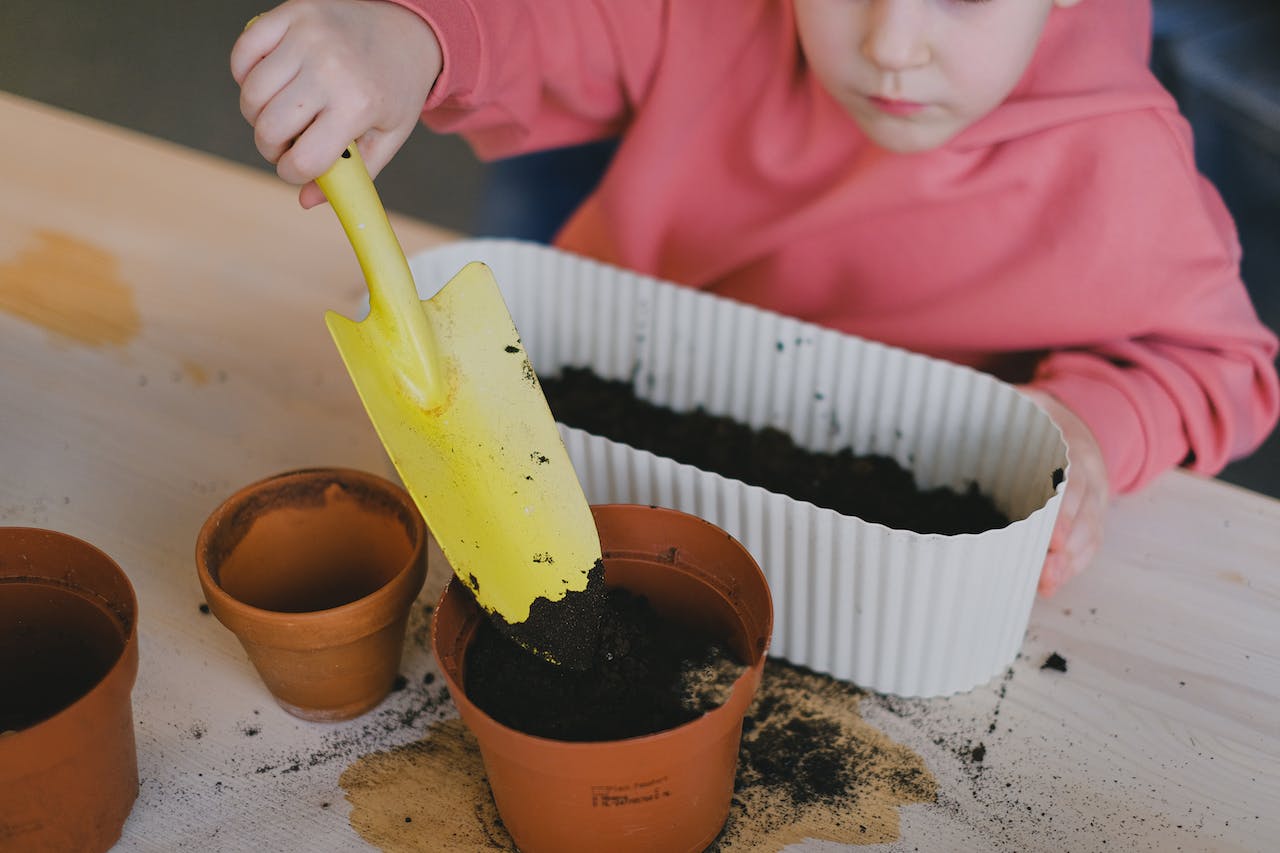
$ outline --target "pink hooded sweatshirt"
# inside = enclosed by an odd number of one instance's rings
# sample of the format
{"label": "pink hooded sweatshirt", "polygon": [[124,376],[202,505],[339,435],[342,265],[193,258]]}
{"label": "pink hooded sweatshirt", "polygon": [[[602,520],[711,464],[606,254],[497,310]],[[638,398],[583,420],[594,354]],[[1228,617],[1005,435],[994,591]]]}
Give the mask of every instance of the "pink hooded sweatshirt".
{"label": "pink hooded sweatshirt", "polygon": [[566,224],[555,243],[571,251],[868,338],[969,365],[1052,393],[1087,423],[1101,445],[1114,491],[1130,491],[1179,463],[1210,474],[1258,446],[1275,424],[1280,404],[1275,365],[1277,338],[1259,322],[1238,274],[1239,248],[1230,214],[1194,165],[1189,127],[1147,68],[1150,0],[1091,0],[1053,12],[1029,70],[1005,103],[938,150],[901,156],[875,147],[806,68],[788,0],[397,0],[430,23],[443,47],[444,69],[424,108],[424,122],[437,131],[462,133],[486,159],[621,134],[620,148],[597,190]]}

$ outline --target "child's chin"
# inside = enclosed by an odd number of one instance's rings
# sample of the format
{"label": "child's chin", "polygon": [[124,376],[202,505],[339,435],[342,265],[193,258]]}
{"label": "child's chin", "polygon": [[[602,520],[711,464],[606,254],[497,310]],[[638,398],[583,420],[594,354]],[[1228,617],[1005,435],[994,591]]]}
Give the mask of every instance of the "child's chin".
{"label": "child's chin", "polygon": [[870,140],[880,148],[899,154],[910,154],[926,152],[943,146],[963,130],[960,126],[945,126],[940,124],[913,122],[909,120],[882,118],[873,122],[858,121],[859,125]]}

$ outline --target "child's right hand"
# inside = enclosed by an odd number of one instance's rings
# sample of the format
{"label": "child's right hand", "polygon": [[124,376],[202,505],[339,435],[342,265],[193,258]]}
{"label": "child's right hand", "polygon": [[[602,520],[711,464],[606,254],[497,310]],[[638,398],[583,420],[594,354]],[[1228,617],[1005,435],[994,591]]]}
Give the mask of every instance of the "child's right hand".
{"label": "child's right hand", "polygon": [[327,170],[350,142],[355,139],[370,174],[375,176],[390,160],[415,128],[427,97],[442,68],[441,50],[433,31],[419,16],[393,3],[362,0],[292,0],[254,19],[235,43],[230,56],[231,71],[241,90],[240,111],[255,129],[255,145],[285,181],[303,186],[298,200],[307,209],[325,201],[313,180]]}

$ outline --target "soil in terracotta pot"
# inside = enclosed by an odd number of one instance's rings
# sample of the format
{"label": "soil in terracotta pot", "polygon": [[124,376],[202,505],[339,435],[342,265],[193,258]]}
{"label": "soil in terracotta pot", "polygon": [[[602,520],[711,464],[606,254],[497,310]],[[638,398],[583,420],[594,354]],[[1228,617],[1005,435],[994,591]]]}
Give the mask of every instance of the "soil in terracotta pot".
{"label": "soil in terracotta pot", "polygon": [[19,579],[0,585],[0,732],[21,730],[49,718],[86,694],[112,667],[125,645],[120,625],[104,604],[51,582],[39,581],[25,582]]}
{"label": "soil in terracotta pot", "polygon": [[524,733],[565,741],[603,741],[639,736],[669,729],[692,720],[724,703],[743,668],[716,639],[659,616],[644,598],[615,587],[609,591],[602,619],[598,646],[592,666],[585,670],[572,670],[542,661],[505,638],[486,620],[482,620],[466,657],[465,688],[468,698],[497,721]]}
{"label": "soil in terracotta pot", "polygon": [[704,411],[678,412],[636,398],[629,382],[603,379],[588,369],[569,367],[556,376],[540,379],[549,406],[560,422],[600,436],[845,514],[898,529],[941,534],[973,533],[1005,527],[1010,521],[973,483],[964,493],[943,487],[922,490],[911,473],[888,456],[855,454],[849,448],[835,453],[817,453],[800,448],[784,431],[770,428],[758,430]]}

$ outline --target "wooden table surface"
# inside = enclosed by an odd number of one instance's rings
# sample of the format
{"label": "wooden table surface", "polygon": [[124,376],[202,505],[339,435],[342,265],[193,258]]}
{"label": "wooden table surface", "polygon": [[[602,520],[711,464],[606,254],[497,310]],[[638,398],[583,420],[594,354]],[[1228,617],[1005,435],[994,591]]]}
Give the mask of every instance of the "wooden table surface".
{"label": "wooden table surface", "polygon": [[[114,557],[131,577],[140,603],[141,669],[133,696],[142,787],[118,850],[372,850],[352,828],[339,775],[363,754],[414,742],[431,721],[457,716],[439,686],[401,690],[364,718],[335,726],[299,722],[274,705],[232,635],[201,609],[192,553],[197,532],[206,515],[236,487],[270,474],[303,466],[346,465],[386,474],[388,466],[321,319],[326,308],[354,314],[364,291],[358,267],[331,211],[298,209],[293,190],[267,174],[0,93],[7,150],[0,171],[0,524],[51,528],[86,539]],[[922,757],[940,785],[938,802],[901,808],[901,837],[874,850],[1277,850],[1280,841],[1280,501],[1176,471],[1140,494],[1117,500],[1098,564],[1050,601],[1037,601],[1022,653],[1004,676],[965,695],[929,701],[872,696],[860,702],[864,719]],[[421,685],[434,671],[421,614],[411,626],[402,669],[409,685]],[[452,237],[439,229],[393,216],[397,231],[410,254]],[[795,849],[843,851],[847,844],[810,840]],[[449,570],[436,559],[424,603]],[[1067,661],[1066,673],[1040,666],[1053,651]]]}

